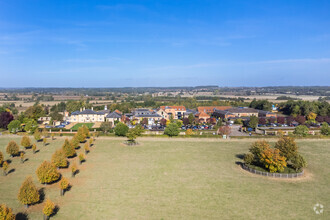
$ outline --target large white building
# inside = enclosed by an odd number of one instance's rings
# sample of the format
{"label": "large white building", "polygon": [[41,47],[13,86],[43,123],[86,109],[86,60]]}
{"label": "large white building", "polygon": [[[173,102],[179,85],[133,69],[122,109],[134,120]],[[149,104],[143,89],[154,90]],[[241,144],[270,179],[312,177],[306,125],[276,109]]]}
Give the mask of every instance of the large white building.
{"label": "large white building", "polygon": [[110,112],[111,111],[106,109],[108,108],[105,106],[105,109],[100,111],[95,111],[94,112],[93,107],[90,109],[86,109],[84,108],[79,111],[72,112],[70,116],[68,117],[68,121],[71,123],[75,123],[75,122],[79,123],[96,122],[104,122],[106,118],[106,117]]}

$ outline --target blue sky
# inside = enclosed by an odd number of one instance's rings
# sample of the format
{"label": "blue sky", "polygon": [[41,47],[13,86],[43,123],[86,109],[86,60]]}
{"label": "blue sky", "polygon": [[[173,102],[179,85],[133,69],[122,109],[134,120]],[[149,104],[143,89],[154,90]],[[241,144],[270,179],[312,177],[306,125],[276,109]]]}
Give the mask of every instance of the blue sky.
{"label": "blue sky", "polygon": [[0,87],[96,87],[187,86],[208,85],[231,86],[269,86],[292,85],[330,85],[330,1],[279,0],[275,1],[241,1],[237,0],[219,1],[170,0],[164,1],[81,1],[58,0],[54,1],[38,0],[1,0],[0,5]]}

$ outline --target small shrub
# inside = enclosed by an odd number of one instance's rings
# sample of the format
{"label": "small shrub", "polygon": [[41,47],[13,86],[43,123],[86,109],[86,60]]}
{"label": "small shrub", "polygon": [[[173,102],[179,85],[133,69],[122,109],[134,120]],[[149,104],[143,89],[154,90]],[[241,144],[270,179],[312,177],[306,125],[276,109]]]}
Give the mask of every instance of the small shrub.
{"label": "small shrub", "polygon": [[47,138],[43,138],[43,145],[46,146],[47,142]]}
{"label": "small shrub", "polygon": [[37,168],[36,173],[38,177],[39,181],[39,182],[44,184],[48,183],[48,184],[58,180],[60,178],[60,174],[57,170],[55,166],[51,163],[47,161],[45,161]]}
{"label": "small shrub", "polygon": [[187,136],[190,136],[194,134],[193,130],[191,129],[187,129],[185,133]]}
{"label": "small shrub", "polygon": [[4,157],[2,152],[0,150],[0,167],[1,167],[4,160]]}
{"label": "small shrub", "polygon": [[86,153],[90,152],[90,148],[88,143],[86,142],[84,146],[85,153],[88,154]]}
{"label": "small shrub", "polygon": [[21,144],[23,147],[27,149],[28,148],[31,146],[31,142],[29,137],[27,136],[23,136],[21,140]]}
{"label": "small shrub", "polygon": [[51,133],[52,140],[54,140],[54,138],[55,134],[53,133]]}
{"label": "small shrub", "polygon": [[74,163],[71,165],[71,171],[72,177],[75,177],[75,175],[78,170],[78,168],[76,162],[72,162]]}
{"label": "small shrub", "polygon": [[0,204],[0,219],[3,220],[15,220],[15,216],[12,211],[12,209],[8,207],[4,204]]}
{"label": "small shrub", "polygon": [[9,155],[14,156],[20,155],[19,154],[19,147],[15,141],[10,141],[8,145],[7,146],[6,151]]}
{"label": "small shrub", "polygon": [[252,164],[254,160],[254,155],[252,153],[248,153],[244,155],[244,162],[247,164]]}
{"label": "small shrub", "polygon": [[18,200],[24,205],[28,206],[36,203],[40,200],[40,196],[37,188],[34,184],[32,180],[32,177],[27,177],[21,186],[19,190],[18,196]]}
{"label": "small shrub", "polygon": [[54,213],[55,208],[55,204],[49,199],[47,199],[44,206],[43,211],[43,213],[47,218]]}
{"label": "small shrub", "polygon": [[24,154],[25,156],[24,152],[20,152],[20,155],[21,163],[24,163]]}

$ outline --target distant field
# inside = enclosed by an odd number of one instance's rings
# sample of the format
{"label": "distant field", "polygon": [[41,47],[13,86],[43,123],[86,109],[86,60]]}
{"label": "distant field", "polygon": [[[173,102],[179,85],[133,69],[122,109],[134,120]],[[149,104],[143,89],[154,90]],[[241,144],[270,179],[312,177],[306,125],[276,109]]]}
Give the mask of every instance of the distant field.
{"label": "distant field", "polygon": [[75,125],[70,129],[74,130],[78,130],[78,128],[84,126],[84,125],[88,127],[89,129],[93,127],[94,123],[79,123]]}
{"label": "distant field", "polygon": [[[329,173],[330,161],[330,146],[328,140],[299,140],[300,150],[309,162],[309,167],[306,171],[307,176],[299,180],[278,180],[265,177],[256,176],[241,169],[236,163],[241,161],[236,155],[247,151],[252,140],[235,140],[227,141],[212,139],[172,139],[144,138],[140,139],[140,145],[135,147],[127,147],[122,144],[124,139],[114,138],[99,138],[91,152],[87,157],[87,162],[80,167],[81,171],[75,178],[70,178],[70,173],[67,169],[61,170],[62,174],[67,177],[72,184],[72,188],[64,197],[60,197],[57,183],[46,187],[38,183],[35,171],[39,164],[45,159],[49,160],[53,152],[63,144],[65,138],[58,138],[45,147],[38,143],[40,152],[34,155],[28,150],[27,155],[28,161],[23,164],[19,164],[19,158],[14,158],[10,166],[14,171],[6,177],[0,176],[0,203],[7,203],[16,213],[25,211],[24,207],[17,201],[17,192],[22,182],[27,175],[32,175],[38,187],[45,187],[45,194],[59,206],[59,212],[51,219],[263,219],[267,218],[278,219],[329,219],[330,193],[330,177]],[[29,208],[27,213],[30,219],[42,219],[42,203]],[[3,153],[8,142],[13,139],[19,142],[20,138],[12,137],[0,137],[0,149]],[[324,205],[324,212],[320,217],[313,212],[313,207],[317,202]]]}

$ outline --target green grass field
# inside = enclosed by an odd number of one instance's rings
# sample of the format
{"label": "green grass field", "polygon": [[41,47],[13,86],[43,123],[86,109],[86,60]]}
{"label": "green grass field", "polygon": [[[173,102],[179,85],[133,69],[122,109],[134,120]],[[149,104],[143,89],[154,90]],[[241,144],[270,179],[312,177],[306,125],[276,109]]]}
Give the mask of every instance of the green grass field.
{"label": "green grass field", "polygon": [[[52,219],[263,219],[267,218],[276,219],[329,219],[330,196],[330,144],[328,140],[297,140],[301,152],[309,162],[305,178],[292,180],[279,180],[255,175],[241,169],[236,163],[242,160],[236,156],[246,152],[253,140],[233,140],[197,139],[143,138],[138,141],[142,144],[134,147],[127,147],[122,144],[124,139],[116,138],[100,138],[96,140],[95,146],[87,156],[87,162],[80,167],[80,172],[75,178],[71,178],[69,170],[61,170],[62,174],[70,179],[73,188],[61,198],[57,184],[45,186],[38,183],[35,171],[39,164],[44,160],[50,160],[52,153],[63,144],[65,138],[57,138],[44,148],[41,143],[37,145],[41,152],[33,155],[30,149],[27,154],[28,161],[23,164],[19,164],[19,158],[14,158],[9,167],[16,170],[5,177],[0,176],[0,203],[5,203],[14,209],[14,213],[26,211],[24,207],[17,201],[17,193],[22,182],[27,175],[32,175],[38,187],[45,187],[46,198],[51,198],[59,207],[59,211]],[[29,219],[42,219],[41,211],[43,204],[37,204],[29,208],[27,212]],[[0,150],[5,153],[5,147],[10,140],[14,139],[19,143],[20,139],[13,137],[0,137]],[[322,215],[316,215],[313,210],[313,206],[317,203],[324,204],[324,211]]]}
{"label": "green grass field", "polygon": [[79,123],[75,125],[71,128],[71,129],[75,131],[79,129],[77,128],[84,126],[84,125],[88,127],[89,129],[93,127],[94,123]]}

